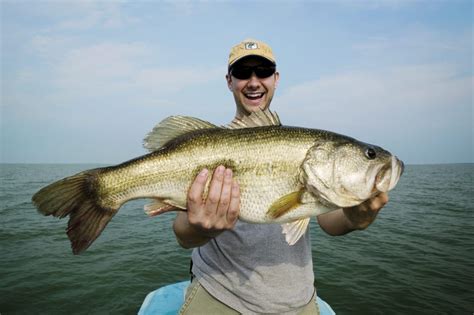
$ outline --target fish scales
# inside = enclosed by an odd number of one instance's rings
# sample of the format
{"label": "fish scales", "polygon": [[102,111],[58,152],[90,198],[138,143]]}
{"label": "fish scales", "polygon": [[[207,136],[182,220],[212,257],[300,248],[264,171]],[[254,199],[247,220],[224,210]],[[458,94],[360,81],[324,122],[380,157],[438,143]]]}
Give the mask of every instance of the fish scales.
{"label": "fish scales", "polygon": [[186,208],[186,193],[192,181],[200,170],[204,168],[213,169],[222,164],[233,169],[234,177],[240,185],[242,198],[241,209],[241,219],[253,222],[263,222],[267,220],[265,212],[274,200],[299,188],[298,170],[310,146],[314,143],[315,133],[310,130],[302,128],[272,127],[232,130],[220,129],[198,132],[178,139],[163,148],[144,157],[105,170],[99,177],[99,185],[102,197],[101,204],[107,207],[116,207],[128,200],[139,198],[159,198],[173,200],[176,205]]}
{"label": "fish scales", "polygon": [[233,170],[233,176],[239,184],[241,199],[239,218],[252,223],[282,223],[282,230],[289,245],[295,244],[306,231],[310,217],[340,208],[359,204],[380,192],[386,192],[395,186],[403,171],[403,163],[384,149],[358,141],[349,137],[322,130],[282,126],[277,115],[267,110],[241,118],[237,118],[227,127],[219,127],[193,117],[171,116],[159,123],[145,139],[145,147],[153,152],[118,165],[85,171],[50,184],[36,193],[31,200],[42,214],[60,217],[69,216],[67,232],[74,254],[78,254],[89,247],[124,203],[132,199],[150,198],[155,201],[144,208],[151,216],[175,209],[186,210],[186,198],[190,185],[204,167],[212,171],[221,164]]}

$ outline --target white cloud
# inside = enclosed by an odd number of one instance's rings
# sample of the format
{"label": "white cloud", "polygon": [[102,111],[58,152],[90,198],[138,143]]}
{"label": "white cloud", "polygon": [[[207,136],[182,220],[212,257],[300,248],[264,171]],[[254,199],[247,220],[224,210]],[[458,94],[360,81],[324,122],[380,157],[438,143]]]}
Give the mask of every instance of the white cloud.
{"label": "white cloud", "polygon": [[[138,65],[138,61],[150,55],[150,49],[144,45],[139,43],[102,43],[100,44],[78,48],[67,52],[55,70],[57,75],[56,80],[59,85],[66,88],[74,86],[75,88],[84,87],[94,89],[94,85],[101,82],[105,84],[116,82],[129,78],[137,69]],[[117,88],[112,85],[111,88]]]}
{"label": "white cloud", "polygon": [[188,86],[202,84],[210,80],[215,79],[223,73],[223,69],[217,68],[176,68],[164,67],[152,62],[151,59],[159,60],[159,52],[155,52],[151,47],[138,43],[104,43],[75,49],[67,53],[63,60],[58,65],[56,71],[56,83],[62,88],[70,91],[83,90],[100,94],[111,92],[120,92],[131,89],[155,96],[178,92]]}
{"label": "white cloud", "polygon": [[394,9],[399,9],[417,2],[414,0],[333,0],[333,2],[337,4],[342,6],[347,7],[357,8],[365,10],[370,9],[381,9],[385,8]]}
{"label": "white cloud", "polygon": [[51,61],[56,62],[59,57],[63,55],[66,50],[71,49],[77,45],[78,39],[71,36],[49,35],[42,34],[38,34],[33,36],[29,45],[29,51],[42,59],[42,61],[51,62]]}
{"label": "white cloud", "polygon": [[378,64],[382,60],[386,63],[390,61],[393,62],[405,63],[410,60],[418,63],[421,60],[432,59],[444,59],[447,57],[458,59],[461,57],[471,57],[472,47],[472,32],[468,31],[461,32],[454,34],[447,32],[434,32],[431,30],[415,29],[411,31],[410,36],[390,36],[386,35],[370,37],[365,41],[354,43],[352,46],[354,52],[377,61]]}
{"label": "white cloud", "polygon": [[195,85],[209,81],[223,78],[223,73],[225,73],[225,67],[220,67],[210,68],[200,67],[198,68],[163,68],[145,69],[137,73],[134,77],[134,82],[137,86],[148,90],[159,89],[170,92],[176,92],[186,87],[186,86]]}
{"label": "white cloud", "polygon": [[55,31],[60,30],[77,30],[81,31],[99,27],[108,28],[118,28],[132,23],[136,23],[138,20],[124,13],[124,10],[122,9],[123,3],[119,2],[103,1],[69,1],[65,7],[58,3],[55,7],[56,17],[60,17],[58,22],[55,27]]}
{"label": "white cloud", "polygon": [[411,53],[423,51],[424,52],[446,52],[458,50],[462,47],[454,42],[453,38],[449,38],[449,42],[444,41],[440,38],[436,39],[436,35],[431,33],[423,34],[419,33],[417,34],[411,34],[410,38],[396,38],[384,37],[382,36],[370,38],[367,42],[357,43],[353,45],[354,50],[367,55],[380,55],[384,53],[396,51],[399,47],[403,47],[406,51]]}
{"label": "white cloud", "polygon": [[305,124],[322,125],[326,128],[335,128],[341,130],[359,129],[360,124],[367,124],[363,127],[371,131],[389,126],[395,127],[395,121],[399,122],[405,119],[409,120],[418,115],[423,115],[418,118],[420,124],[429,124],[429,119],[435,116],[442,118],[451,112],[462,111],[469,105],[472,99],[473,84],[472,77],[459,75],[460,69],[448,64],[435,64],[431,65],[407,66],[395,67],[368,72],[353,72],[329,76],[316,80],[303,83],[286,89],[277,100],[282,116],[295,120],[304,121]]}
{"label": "white cloud", "polygon": [[328,76],[291,87],[283,91],[282,95],[276,97],[274,107],[283,119],[284,124],[329,130],[348,135],[360,140],[382,146],[410,163],[434,163],[454,161],[463,162],[472,161],[473,130],[473,109],[472,105],[474,87],[472,73],[466,74],[466,70],[450,64],[432,64],[428,65],[393,67],[371,71],[350,72]]}
{"label": "white cloud", "polygon": [[40,20],[48,24],[49,27],[39,28],[42,32],[54,33],[61,31],[83,31],[96,28],[117,28],[137,23],[140,20],[127,13],[124,7],[125,2],[119,1],[102,1],[80,0],[72,1],[4,1],[6,6],[21,14],[21,16],[26,17],[33,21]]}
{"label": "white cloud", "polygon": [[165,3],[169,6],[168,9],[170,9],[176,14],[180,16],[189,16],[196,13],[202,6],[206,1],[181,0],[177,1],[173,0],[165,0],[164,3]]}
{"label": "white cloud", "polygon": [[[26,86],[32,86],[39,82],[46,87],[41,92],[41,96],[45,103],[64,105],[92,100],[101,101],[105,98],[111,101],[115,98],[123,96],[141,104],[166,105],[170,106],[174,104],[172,100],[174,95],[189,87],[198,87],[215,80],[223,80],[224,66],[207,66],[203,65],[194,67],[170,66],[161,56],[159,47],[136,42],[105,42],[89,45],[85,45],[73,37],[37,35],[30,42],[31,54],[46,65],[43,69],[38,67],[32,68],[25,67],[10,83],[12,87],[9,91],[10,99],[23,100],[21,104],[33,104],[30,93],[24,93]],[[127,99],[121,99],[121,103],[126,103]]]}
{"label": "white cloud", "polygon": [[102,3],[95,3],[96,6],[87,11],[85,15],[79,18],[74,17],[74,18],[62,20],[58,25],[59,29],[74,30],[88,30],[96,27],[113,28],[118,28],[132,23],[136,23],[138,19],[124,15],[118,6],[112,2],[106,2]]}

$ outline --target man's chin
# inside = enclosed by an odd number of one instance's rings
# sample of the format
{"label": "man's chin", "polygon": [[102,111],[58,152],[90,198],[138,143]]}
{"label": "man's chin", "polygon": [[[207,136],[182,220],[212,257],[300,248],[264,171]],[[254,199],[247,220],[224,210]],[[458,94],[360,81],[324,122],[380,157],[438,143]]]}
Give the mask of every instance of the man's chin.
{"label": "man's chin", "polygon": [[245,109],[249,112],[254,112],[262,110],[263,110],[268,106],[266,106],[263,104],[246,104]]}

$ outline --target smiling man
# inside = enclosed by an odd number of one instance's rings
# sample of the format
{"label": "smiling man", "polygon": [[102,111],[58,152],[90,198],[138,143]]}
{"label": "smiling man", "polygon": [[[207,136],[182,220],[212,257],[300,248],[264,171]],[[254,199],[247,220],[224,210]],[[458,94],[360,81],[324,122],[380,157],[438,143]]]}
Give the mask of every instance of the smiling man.
{"label": "smiling man", "polygon": [[270,104],[279,80],[279,74],[276,70],[276,63],[270,47],[261,42],[248,41],[236,46],[232,49],[229,57],[228,72],[226,76],[229,89],[233,92],[233,94],[237,109],[236,116],[240,118],[253,112],[260,109],[264,111]]}
{"label": "smiling man", "polygon": [[[220,165],[213,173],[207,198],[202,198],[209,173],[208,169],[202,170],[193,183],[188,193],[187,211],[178,213],[173,226],[178,242],[185,248],[194,248],[192,255],[192,272],[194,279],[187,291],[185,302],[179,314],[320,314],[315,299],[314,276],[310,240],[308,230],[292,247],[287,244],[279,224],[251,224],[236,220],[239,214],[240,196],[238,183],[232,178],[232,170]],[[255,111],[269,107],[279,80],[279,74],[276,70],[276,61],[270,47],[262,42],[254,40],[245,40],[232,48],[230,53],[226,78],[230,90],[233,94],[236,105],[236,118],[241,118]],[[336,210],[316,217],[320,226],[329,235],[342,235],[355,230],[364,229],[374,221],[378,212],[388,202],[388,196],[382,193],[356,207]]]}

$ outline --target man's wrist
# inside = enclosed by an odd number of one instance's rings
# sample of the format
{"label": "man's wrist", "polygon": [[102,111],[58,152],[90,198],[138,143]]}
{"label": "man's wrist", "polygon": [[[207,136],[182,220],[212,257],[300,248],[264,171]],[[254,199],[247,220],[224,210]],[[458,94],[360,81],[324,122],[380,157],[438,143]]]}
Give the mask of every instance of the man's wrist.
{"label": "man's wrist", "polygon": [[183,247],[188,249],[201,246],[208,242],[213,237],[207,236],[200,230],[196,229],[196,227],[190,224],[188,218],[187,213],[178,213],[173,225],[173,229],[177,239],[178,243]]}
{"label": "man's wrist", "polygon": [[206,229],[196,225],[192,225],[188,220],[188,228],[193,230],[193,232],[197,235],[211,239],[216,237],[224,231],[220,230]]}

